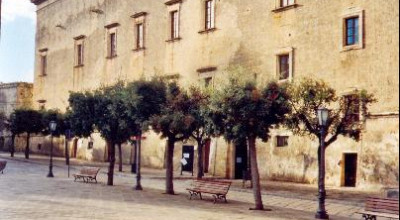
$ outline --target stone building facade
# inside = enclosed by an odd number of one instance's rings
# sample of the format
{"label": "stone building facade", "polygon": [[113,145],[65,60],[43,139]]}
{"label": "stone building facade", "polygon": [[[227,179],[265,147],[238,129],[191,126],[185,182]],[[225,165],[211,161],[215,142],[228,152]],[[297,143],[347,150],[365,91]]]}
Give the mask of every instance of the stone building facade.
{"label": "stone building facade", "polygon": [[[14,83],[0,83],[0,113],[2,113],[8,118],[13,111],[18,108],[27,108],[32,107],[33,89],[33,83],[17,82]],[[4,130],[0,130],[0,150],[4,148],[6,144],[5,141],[9,134]]]}
{"label": "stone building facade", "polygon": [[[245,77],[254,77],[260,84],[271,80],[288,81],[309,77],[325,80],[342,95],[351,95],[355,90],[366,89],[374,94],[379,101],[370,107],[371,112],[366,118],[362,139],[359,143],[343,137],[327,149],[327,185],[368,187],[398,184],[399,168],[399,2],[395,0],[376,1],[372,0],[251,0],[117,0],[31,0],[37,7],[36,60],[34,98],[37,107],[66,109],[69,91],[82,91],[113,83],[119,80],[130,81],[143,77],[150,77],[156,75],[177,79],[183,86],[198,85],[218,87],[234,71]],[[317,142],[308,138],[294,136],[286,130],[278,130],[273,133],[269,142],[257,144],[261,178],[301,182],[316,183],[317,171],[316,155]],[[216,138],[206,148],[206,166],[210,174],[230,178],[239,178],[246,156],[246,150]],[[165,143],[152,133],[148,133],[144,141],[143,154],[144,166],[163,168]],[[91,140],[76,140],[72,142],[73,155],[92,160],[104,160],[104,142],[95,133]],[[175,168],[179,170],[183,146],[195,146],[189,142],[176,145]],[[132,146],[126,145],[124,149],[125,161],[130,162]]]}

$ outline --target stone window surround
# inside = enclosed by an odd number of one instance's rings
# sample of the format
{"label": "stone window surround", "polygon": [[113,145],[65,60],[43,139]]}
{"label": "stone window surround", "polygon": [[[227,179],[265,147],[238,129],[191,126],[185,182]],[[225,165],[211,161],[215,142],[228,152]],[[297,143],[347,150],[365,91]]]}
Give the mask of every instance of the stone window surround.
{"label": "stone window surround", "polygon": [[[75,68],[83,67],[84,65],[84,51],[85,51],[84,47],[84,42],[86,38],[86,36],[85,35],[81,35],[74,38],[75,42],[74,49],[75,47],[75,54],[74,58]],[[78,52],[79,54],[78,47],[80,45],[82,45],[82,55],[81,53],[82,59],[82,63],[79,63],[79,57]]]}
{"label": "stone window surround", "polygon": [[[275,52],[276,66],[276,76],[278,80],[279,83],[290,82],[293,80],[294,66],[294,48],[292,47],[285,47],[287,48],[282,48],[278,50]],[[287,55],[285,54],[289,55],[289,78],[287,79],[279,80],[280,70],[280,62],[279,57],[282,55]]]}
{"label": "stone window surround", "polygon": [[[39,63],[40,70],[39,68],[40,72],[39,76],[43,77],[47,76],[48,62],[48,58],[47,60],[48,54],[48,48],[41,48],[43,49],[39,49],[40,65]],[[46,59],[44,62],[43,59]],[[45,61],[45,66],[44,64]]]}
{"label": "stone window surround", "polygon": [[[118,34],[117,30],[120,25],[118,24],[120,23],[112,23],[110,24],[105,26],[106,30],[106,51],[107,53],[106,58],[109,59],[113,59],[117,57],[118,39]],[[113,34],[115,34],[115,53],[112,57],[111,54],[111,41],[110,36]]]}
{"label": "stone window surround", "polygon": [[[140,13],[136,13],[130,17],[134,19],[134,37],[135,35],[134,47],[133,51],[142,51],[146,49],[146,27],[146,20],[147,12],[138,12]],[[139,48],[138,45],[138,31],[137,27],[141,24],[143,25],[143,47]]]}
{"label": "stone window surround", "polygon": [[281,6],[281,1],[283,0],[275,0],[275,9],[274,9],[271,11],[276,13],[292,9],[299,7],[299,4],[297,4],[297,0],[293,0],[294,3],[286,6]]}
{"label": "stone window surround", "polygon": [[213,21],[213,26],[214,27],[206,29],[206,2],[210,0],[200,0],[201,4],[201,13],[200,18],[201,16],[200,23],[200,31],[197,33],[202,34],[213,32],[216,30],[216,2],[215,0],[211,0],[213,5],[213,16],[214,14]]}
{"label": "stone window surround", "polygon": [[[180,23],[181,17],[181,6],[182,0],[171,0],[165,3],[166,7],[167,5],[167,10],[168,24],[166,30],[166,35],[168,40],[165,41],[171,43],[174,42],[181,40],[180,34],[180,27],[181,21]],[[171,27],[172,23],[172,19],[171,14],[176,11],[178,14],[178,37],[174,38],[172,38],[172,32],[171,34],[172,29]]]}
{"label": "stone window surround", "polygon": [[[360,8],[354,7],[347,9],[341,16],[341,21],[342,31],[341,38],[342,36],[341,42],[342,40],[341,47],[341,51],[344,52],[352,50],[356,50],[363,49],[364,47],[364,10]],[[353,45],[346,45],[346,19],[351,18],[355,18],[353,17],[358,17],[359,19],[359,36],[358,43]]]}
{"label": "stone window surround", "polygon": [[197,70],[199,78],[201,85],[205,85],[207,79],[211,79],[210,84],[211,88],[214,88],[214,81],[216,72],[218,68],[214,66],[208,66],[210,67],[205,67],[198,69]]}

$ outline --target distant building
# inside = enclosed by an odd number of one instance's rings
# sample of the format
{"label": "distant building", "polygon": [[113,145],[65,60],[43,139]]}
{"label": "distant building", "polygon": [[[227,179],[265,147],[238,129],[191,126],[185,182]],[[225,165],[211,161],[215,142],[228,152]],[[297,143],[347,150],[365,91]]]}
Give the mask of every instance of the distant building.
{"label": "distant building", "polygon": [[17,82],[13,83],[0,83],[0,112],[4,113],[8,118],[12,112],[17,108],[32,107],[33,89],[33,84],[24,82]]}
{"label": "distant building", "polygon": [[[13,111],[18,108],[24,108],[32,107],[33,89],[33,84],[24,82],[16,82],[12,83],[0,83],[0,113],[2,113],[8,118]],[[0,150],[4,149],[6,143],[6,139],[10,134],[4,130],[0,130]]]}
{"label": "distant building", "polygon": [[[157,75],[178,79],[183,86],[196,85],[218,87],[226,77],[227,70],[242,70],[244,76],[254,77],[259,83],[273,80],[282,82],[311,77],[324,80],[337,90],[338,94],[349,98],[358,90],[365,89],[374,94],[379,101],[371,106],[369,115],[361,115],[361,111],[354,112],[364,125],[361,142],[342,137],[327,149],[327,185],[364,187],[398,184],[399,172],[399,0],[336,0],[332,1],[310,0],[120,0],[73,1],[69,0],[32,0],[37,6],[37,20],[34,100],[36,108],[67,108],[69,91],[82,91],[113,83],[119,80],[132,81],[141,77]],[[270,142],[257,144],[260,172],[262,179],[269,179],[313,183],[317,181],[317,142],[308,138],[296,136],[285,130],[273,131]],[[240,178],[248,163],[246,147],[230,145],[220,138],[212,141],[206,146],[204,166],[209,174],[229,178]],[[105,160],[106,156],[105,142],[95,133],[92,140],[81,139],[73,141],[71,155],[91,160]],[[143,165],[163,169],[165,144],[156,134],[148,133],[143,143]],[[174,161],[175,168],[179,170],[183,150],[197,154],[197,145],[189,143],[177,143]],[[132,155],[130,145],[123,146],[126,163]]]}

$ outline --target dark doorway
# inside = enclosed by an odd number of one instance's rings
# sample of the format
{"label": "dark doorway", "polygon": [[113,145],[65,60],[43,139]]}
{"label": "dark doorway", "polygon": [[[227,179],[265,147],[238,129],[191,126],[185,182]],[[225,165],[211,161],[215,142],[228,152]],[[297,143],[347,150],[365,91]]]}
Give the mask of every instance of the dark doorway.
{"label": "dark doorway", "polygon": [[71,157],[73,158],[77,158],[77,150],[78,140],[76,137],[73,141],[73,151]]}
{"label": "dark doorway", "polygon": [[182,153],[181,166],[182,164],[181,171],[181,176],[185,170],[185,172],[190,172],[192,175],[193,177],[193,172],[194,154],[194,146],[183,146],[182,149]]}
{"label": "dark doorway", "polygon": [[248,152],[246,140],[240,140],[242,141],[238,141],[235,145],[235,179],[243,179],[243,172],[247,170],[248,166]]}
{"label": "dark doorway", "polygon": [[203,156],[204,160],[204,173],[208,173],[209,171],[209,166],[210,152],[210,148],[211,140],[209,140],[205,143],[204,148],[204,158]]}
{"label": "dark doorway", "polygon": [[347,187],[354,187],[356,186],[357,166],[357,154],[355,153],[347,153],[345,154],[344,155],[344,186]]}

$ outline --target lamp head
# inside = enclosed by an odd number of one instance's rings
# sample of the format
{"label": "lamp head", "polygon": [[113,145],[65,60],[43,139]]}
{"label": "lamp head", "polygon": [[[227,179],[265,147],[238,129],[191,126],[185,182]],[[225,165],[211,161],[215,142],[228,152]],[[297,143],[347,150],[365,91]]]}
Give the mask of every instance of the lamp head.
{"label": "lamp head", "polygon": [[327,124],[327,123],[329,116],[329,110],[327,108],[323,107],[319,107],[317,111],[318,118],[318,122],[320,126],[326,126]]}
{"label": "lamp head", "polygon": [[56,131],[57,125],[58,124],[54,121],[50,121],[49,126],[51,132],[52,132]]}

